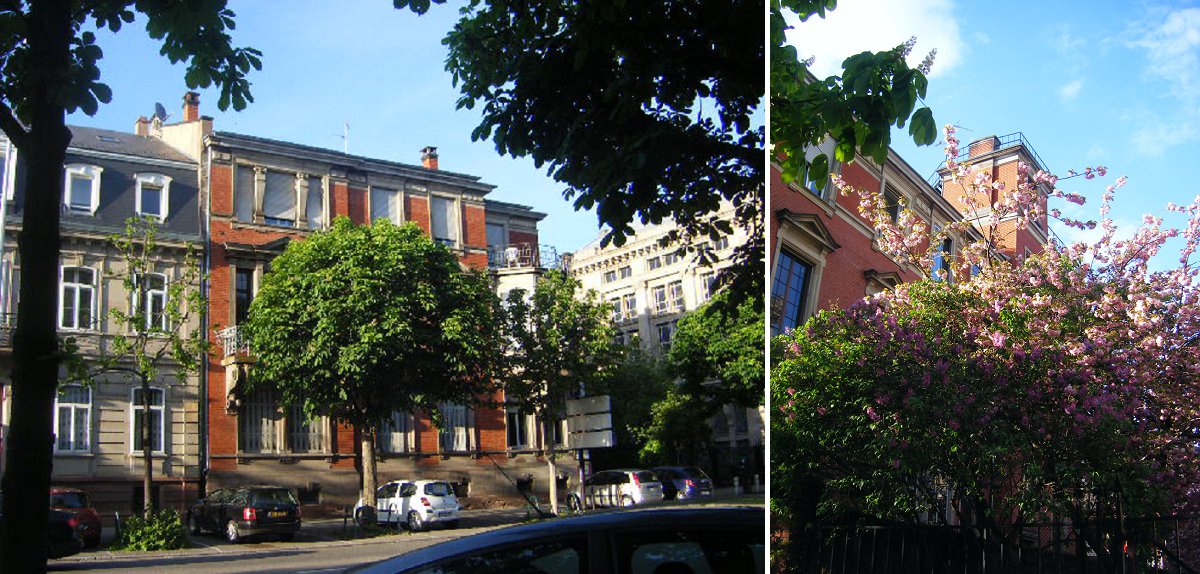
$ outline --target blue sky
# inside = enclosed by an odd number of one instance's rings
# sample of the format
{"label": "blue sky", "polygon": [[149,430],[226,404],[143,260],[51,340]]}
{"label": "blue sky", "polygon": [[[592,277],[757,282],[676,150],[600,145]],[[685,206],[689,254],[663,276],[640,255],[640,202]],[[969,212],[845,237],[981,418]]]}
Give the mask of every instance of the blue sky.
{"label": "blue sky", "polygon": [[[1190,169],[1200,155],[1200,9],[1195,2],[1114,1],[1013,3],[940,0],[841,0],[825,21],[800,22],[789,37],[804,56],[816,56],[813,71],[821,78],[838,72],[842,58],[864,50],[886,50],[915,35],[919,41],[909,61],[914,65],[931,49],[938,49],[926,100],[940,126],[949,122],[960,126],[959,139],[964,143],[985,136],[1022,132],[1055,174],[1100,164],[1110,168],[1108,181],[1127,174],[1130,183],[1117,193],[1112,215],[1120,228],[1128,230],[1140,222],[1143,212],[1164,215],[1166,202],[1190,203],[1200,190]],[[943,158],[941,144],[918,149],[904,131],[895,130],[892,147],[922,174],[931,174]],[[1059,202],[1065,214],[1095,219],[1103,184],[1079,179],[1061,183],[1061,188],[1086,194],[1090,203],[1074,212]],[[1177,249],[1159,259],[1160,266],[1175,262]],[[1070,239],[1082,236],[1059,225],[1059,234]],[[1173,213],[1166,220],[1179,226],[1183,220]]]}
{"label": "blue sky", "polygon": [[[540,226],[542,242],[565,252],[579,248],[599,234],[594,213],[576,211],[562,196],[562,188],[529,161],[500,157],[490,142],[471,142],[470,132],[478,124],[478,112],[456,109],[458,94],[444,68],[446,49],[440,42],[458,18],[458,2],[434,7],[423,16],[393,9],[390,0],[327,2],[304,0],[273,2],[231,0],[230,6],[237,15],[234,43],[263,51],[263,70],[250,75],[255,102],[242,112],[217,110],[218,91],[201,89],[201,114],[214,117],[216,129],[341,150],[344,122],[349,124],[349,153],[420,165],[420,149],[428,145],[438,146],[441,169],[479,176],[497,187],[488,198],[524,204],[549,214]],[[115,34],[98,33],[103,51],[102,80],[113,89],[113,100],[92,117],[79,113],[70,116],[67,123],[131,132],[138,115],[150,116],[160,101],[172,115],[168,122],[181,119],[184,66],[171,66],[166,58],[158,55],[159,44],[146,36],[143,19]]]}

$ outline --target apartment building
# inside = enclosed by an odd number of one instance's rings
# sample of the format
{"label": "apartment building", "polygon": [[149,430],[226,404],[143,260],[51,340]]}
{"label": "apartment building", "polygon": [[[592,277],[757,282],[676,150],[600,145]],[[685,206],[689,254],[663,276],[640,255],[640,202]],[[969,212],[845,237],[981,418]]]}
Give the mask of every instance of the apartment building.
{"label": "apartment building", "polygon": [[[111,351],[113,337],[126,327],[109,316],[112,309],[130,313],[136,305],[144,311],[148,321],[164,321],[168,283],[181,279],[187,249],[203,250],[203,233],[197,162],[158,140],[120,132],[73,126],[65,163],[62,208],[58,329],[60,337],[74,337],[85,360],[92,362]],[[102,513],[140,511],[143,501],[143,441],[152,442],[155,503],[174,508],[198,496],[203,466],[200,403],[202,383],[199,375],[179,376],[179,366],[166,359],[160,376],[151,383],[149,410],[143,406],[140,381],[121,373],[100,374],[92,385],[67,381],[65,368],[54,412],[55,437],[52,482],[57,485],[86,488]],[[12,366],[12,330],[15,326],[21,263],[15,249],[22,230],[26,192],[14,148],[6,150],[2,252],[0,260],[0,370],[7,372]],[[109,239],[124,232],[126,220],[136,215],[154,219],[159,225],[153,268],[139,278],[139,289],[133,294],[124,287],[125,259]],[[196,309],[183,332],[200,329],[203,309]],[[6,423],[12,407],[10,394],[5,388],[0,423]],[[142,418],[150,417],[151,433],[143,437]]]}

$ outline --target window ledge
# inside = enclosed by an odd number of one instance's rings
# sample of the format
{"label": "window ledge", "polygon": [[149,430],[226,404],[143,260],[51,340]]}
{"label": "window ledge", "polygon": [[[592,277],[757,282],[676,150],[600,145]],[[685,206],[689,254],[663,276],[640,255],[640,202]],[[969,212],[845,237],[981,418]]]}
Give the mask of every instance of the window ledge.
{"label": "window ledge", "polygon": [[53,456],[57,458],[78,458],[82,459],[89,458],[93,458],[97,455],[91,452],[75,451],[54,451]]}

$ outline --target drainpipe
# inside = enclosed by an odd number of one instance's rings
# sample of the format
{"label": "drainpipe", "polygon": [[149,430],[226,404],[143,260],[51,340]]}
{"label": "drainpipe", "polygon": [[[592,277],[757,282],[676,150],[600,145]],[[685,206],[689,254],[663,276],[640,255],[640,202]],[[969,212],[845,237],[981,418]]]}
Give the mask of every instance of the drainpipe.
{"label": "drainpipe", "polygon": [[[205,305],[201,317],[201,326],[205,339],[209,341],[209,306],[207,300],[209,289],[207,274],[211,268],[211,242],[209,220],[211,209],[211,180],[212,148],[209,144],[205,164],[199,171],[203,179],[201,187],[205,194],[205,198],[200,216],[203,247],[201,289],[205,297]],[[209,357],[207,353],[200,374],[200,403],[199,407],[200,451],[201,456],[199,493],[202,497],[206,491],[207,475],[210,465],[208,406],[209,378]]]}

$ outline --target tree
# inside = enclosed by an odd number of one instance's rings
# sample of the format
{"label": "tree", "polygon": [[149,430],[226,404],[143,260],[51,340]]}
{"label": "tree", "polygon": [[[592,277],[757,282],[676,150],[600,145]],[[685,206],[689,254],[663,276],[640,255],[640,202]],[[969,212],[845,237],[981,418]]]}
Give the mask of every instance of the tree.
{"label": "tree", "polygon": [[[158,380],[165,367],[173,367],[175,376],[182,382],[199,373],[209,350],[208,338],[196,319],[206,306],[206,299],[199,288],[205,274],[200,268],[195,247],[189,244],[182,246],[182,258],[174,265],[163,265],[165,246],[160,246],[157,239],[157,224],[150,217],[136,216],[127,220],[124,234],[110,236],[110,241],[120,254],[123,266],[117,274],[127,293],[131,294],[131,309],[112,308],[109,313],[115,327],[111,345],[94,364],[86,364],[77,354],[66,358],[78,373],[81,367],[88,380],[109,373],[122,373],[141,385],[142,426],[135,431],[141,439],[143,460],[143,514],[148,519],[152,512],[153,451],[150,383]],[[155,287],[151,282],[162,280],[157,290],[163,293],[161,309],[150,291]],[[175,277],[157,274],[162,271],[170,271],[169,267],[175,267]]]}
{"label": "tree", "polygon": [[[928,107],[915,108],[917,101],[925,97],[928,82],[926,77],[936,52],[931,52],[918,68],[910,68],[904,60],[915,44],[915,38],[889,51],[852,55],[843,62],[844,74],[823,79],[813,78],[808,69],[810,61],[799,59],[796,48],[786,44],[786,33],[790,28],[784,18],[785,11],[793,14],[803,22],[814,16],[824,17],[836,7],[836,0],[771,0],[770,21],[771,50],[770,95],[772,156],[781,164],[783,181],[789,182],[807,172],[809,181],[824,181],[829,172],[831,158],[843,163],[851,162],[859,152],[882,164],[888,152],[892,126],[903,128],[909,122],[909,133],[919,146],[934,142],[937,126]],[[838,141],[834,159],[821,154],[806,156],[806,150],[818,145],[828,134]]]}
{"label": "tree", "polygon": [[[1015,261],[1003,261],[999,247],[1006,224],[1025,226],[1041,217],[1046,194],[1082,203],[1082,196],[1060,190],[1056,176],[1018,164],[1019,184],[1009,187],[993,183],[988,175],[954,163],[958,143],[949,127],[946,136],[950,180],[962,186],[961,204],[987,211],[963,216],[976,239],[962,250],[953,281],[925,280],[872,296],[843,311],[823,311],[802,328],[775,341],[772,371],[774,509],[791,517],[793,530],[816,518],[859,514],[910,522],[926,512],[945,513],[935,497],[946,485],[953,486],[957,503],[948,511],[968,513],[1001,541],[1017,535],[1004,527],[1023,520],[1068,515],[1082,505],[1121,507],[1128,516],[1194,509],[1198,501],[1200,417],[1194,390],[1200,379],[1200,284],[1192,257],[1200,241],[1200,197],[1189,206],[1168,205],[1168,210],[1186,214],[1188,224],[1178,229],[1163,227],[1163,219],[1148,215],[1129,240],[1115,240],[1116,227],[1107,215],[1121,179],[1106,187],[1100,209],[1103,237],[1092,245],[1079,243]],[[927,227],[874,216],[882,250],[928,270],[929,254],[915,247],[937,245]],[[1155,271],[1149,262],[1172,237],[1184,240],[1177,267]],[[881,198],[858,190],[866,215],[877,214]],[[1083,177],[1105,176],[1105,168],[1086,169]],[[1067,220],[1070,225],[1092,227],[1096,223]]]}
{"label": "tree", "polygon": [[[579,281],[558,270],[551,270],[538,280],[531,294],[520,288],[510,291],[504,303],[504,337],[510,342],[508,355],[509,371],[505,381],[506,402],[518,407],[522,413],[534,414],[545,426],[564,419],[566,400],[584,389],[595,389],[599,382],[610,376],[618,358],[610,317],[611,311],[593,291],[582,292]],[[551,449],[547,455],[552,513],[558,513],[555,461],[556,455]]]}
{"label": "tree", "polygon": [[613,406],[612,421],[615,438],[615,447],[595,450],[590,453],[593,466],[600,468],[613,468],[637,466],[641,464],[640,454],[647,438],[641,430],[651,425],[654,405],[665,398],[670,390],[675,387],[675,379],[671,376],[666,360],[657,353],[646,350],[638,343],[625,348],[619,362],[614,366],[612,374],[596,386],[596,393],[610,395]]}
{"label": "tree", "polygon": [[290,243],[263,279],[244,327],[258,361],[250,373],[250,391],[269,386],[280,392],[282,405],[300,405],[308,418],[323,416],[356,427],[361,444],[359,471],[363,498],[370,507],[375,505],[375,438],[378,428],[396,412],[429,411],[440,424],[440,403],[481,403],[491,398],[501,374],[501,343],[495,299],[486,277],[476,271],[464,271],[452,251],[434,241],[412,222],[399,227],[383,220],[361,227],[340,216],[329,229]]}
{"label": "tree", "polygon": [[[762,29],[763,3],[755,0],[726,0],[699,2],[547,2],[524,0],[473,0],[464,10],[464,16],[443,41],[449,48],[447,66],[461,92],[459,107],[481,106],[483,117],[471,137],[492,140],[499,153],[531,159],[566,187],[563,195],[579,209],[596,209],[599,221],[610,230],[602,242],[621,245],[634,231],[634,221],[659,223],[671,217],[680,229],[665,242],[731,233],[730,223],[712,218],[723,199],[735,205],[737,224],[746,228],[751,239],[739,249],[736,285],[748,296],[761,297],[763,249],[764,128],[762,118],[764,44],[752,31]],[[424,13],[431,0],[394,0],[394,6]]]}
{"label": "tree", "polygon": [[722,290],[712,300],[688,314],[680,320],[668,354],[671,372],[681,380],[685,392],[707,404],[707,411],[712,412],[726,404],[734,404],[745,407],[757,407],[765,402],[763,335],[765,328],[764,312],[761,302],[738,298],[728,290]]}
{"label": "tree", "polygon": [[9,571],[33,572],[45,569],[46,552],[41,538],[47,527],[47,501],[52,460],[51,417],[59,372],[60,358],[55,319],[59,256],[59,209],[63,180],[63,162],[70,135],[65,125],[65,113],[78,110],[93,114],[99,104],[109,102],[112,91],[100,81],[99,60],[103,57],[92,32],[82,30],[86,24],[117,31],[138,13],[146,17],[149,36],[163,41],[162,53],[173,62],[187,61],[186,84],[191,88],[221,86],[220,108],[242,109],[252,99],[245,74],[261,67],[258,50],[233,47],[228,32],[234,25],[234,15],[223,0],[184,3],[150,0],[81,2],[66,0],[32,2],[7,2],[0,10],[0,26],[5,32],[0,39],[0,127],[26,159],[28,191],[24,222],[18,241],[22,268],[12,376],[13,404],[3,488],[6,520],[24,527],[6,529],[0,553],[0,568]]}
{"label": "tree", "polygon": [[712,442],[712,429],[707,421],[719,404],[715,406],[706,398],[672,386],[662,398],[651,405],[648,420],[645,425],[634,429],[641,445],[638,455],[641,464],[648,466],[687,464],[694,464],[707,454]]}

